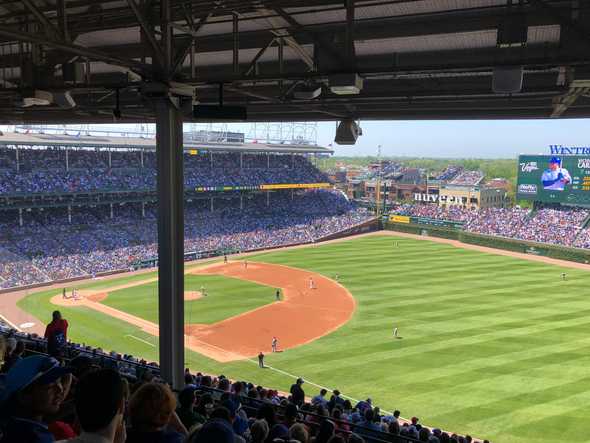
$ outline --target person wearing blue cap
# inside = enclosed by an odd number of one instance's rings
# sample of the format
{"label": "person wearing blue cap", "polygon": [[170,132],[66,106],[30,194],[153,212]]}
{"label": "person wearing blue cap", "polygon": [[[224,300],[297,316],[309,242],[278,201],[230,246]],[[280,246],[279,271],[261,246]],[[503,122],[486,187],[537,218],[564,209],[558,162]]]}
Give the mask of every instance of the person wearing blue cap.
{"label": "person wearing blue cap", "polygon": [[552,190],[563,191],[567,184],[571,183],[571,176],[567,169],[561,167],[561,157],[552,156],[549,162],[549,168],[544,171],[541,179],[545,190]]}
{"label": "person wearing blue cap", "polygon": [[56,414],[68,392],[72,377],[70,368],[61,366],[54,358],[38,355],[25,358],[17,362],[0,380],[0,400],[1,416],[7,418],[2,425],[3,434],[0,443],[26,442],[31,443],[47,443],[54,442],[54,437],[43,422],[46,417]]}

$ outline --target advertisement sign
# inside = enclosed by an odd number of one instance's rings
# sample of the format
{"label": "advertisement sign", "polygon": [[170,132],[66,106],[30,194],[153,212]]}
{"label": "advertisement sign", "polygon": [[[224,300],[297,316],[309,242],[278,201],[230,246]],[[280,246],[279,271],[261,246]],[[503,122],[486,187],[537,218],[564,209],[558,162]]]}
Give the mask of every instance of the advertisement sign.
{"label": "advertisement sign", "polygon": [[307,189],[328,188],[332,186],[328,183],[311,183],[307,184],[273,184],[261,185],[259,189],[266,190],[289,189]]}
{"label": "advertisement sign", "polygon": [[273,184],[254,186],[228,186],[206,187],[196,187],[194,191],[201,192],[224,192],[233,191],[256,190],[269,190],[292,189],[312,189],[329,188],[332,186],[328,183],[310,183],[308,184]]}
{"label": "advertisement sign", "polygon": [[590,156],[528,155],[519,156],[517,192],[517,199],[532,200],[546,203],[551,202],[573,204],[590,204]]}
{"label": "advertisement sign", "polygon": [[409,224],[410,222],[410,217],[408,216],[397,215],[393,214],[392,216],[391,214],[389,219],[391,222]]}

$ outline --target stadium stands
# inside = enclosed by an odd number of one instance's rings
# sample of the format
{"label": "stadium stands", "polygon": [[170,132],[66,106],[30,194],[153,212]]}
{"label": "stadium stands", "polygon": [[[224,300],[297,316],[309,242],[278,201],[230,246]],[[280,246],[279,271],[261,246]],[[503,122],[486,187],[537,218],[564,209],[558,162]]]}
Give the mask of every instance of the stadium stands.
{"label": "stadium stands", "polygon": [[590,214],[590,210],[575,208],[542,208],[536,211],[518,208],[491,208],[476,210],[468,209],[457,206],[444,207],[436,205],[396,205],[392,211],[397,214],[461,222],[465,223],[465,230],[474,233],[571,247],[590,248],[590,229],[583,226]]}
{"label": "stadium stands", "polygon": [[[185,441],[184,437],[173,441],[200,442],[225,442],[219,438],[207,439],[209,429],[217,424],[220,419],[228,420],[226,424],[230,439],[226,442],[245,441],[254,443],[267,441],[278,442],[297,441],[301,443],[319,442],[330,443],[342,442],[357,443],[415,443],[425,441],[435,443],[477,443],[471,437],[448,433],[422,425],[416,417],[409,421],[399,418],[399,410],[394,414],[380,410],[370,400],[354,401],[334,390],[329,400],[316,396],[309,402],[309,395],[303,405],[295,406],[290,395],[242,381],[231,381],[222,375],[215,377],[200,373],[191,373],[187,368],[185,372],[186,389],[178,393],[177,415],[188,433]],[[130,355],[124,355],[76,343],[68,343],[64,358],[79,381],[102,368],[117,371],[131,388],[131,403],[137,402],[138,389],[156,389],[160,382],[158,365]],[[47,347],[46,339],[15,331],[0,325],[0,339],[13,341],[5,357],[9,359],[17,341],[25,345],[27,355],[44,355]],[[76,415],[62,413],[63,421],[58,428],[49,423],[50,432],[66,429],[75,429]],[[260,420],[264,420],[264,438],[259,438]],[[134,425],[132,410],[127,425]],[[163,413],[165,408],[163,404],[154,406]],[[103,404],[97,399],[97,407]],[[128,436],[134,433],[131,427]],[[135,441],[128,437],[127,442]]]}
{"label": "stadium stands", "polygon": [[[65,150],[46,149],[20,150],[18,168],[13,149],[2,148],[0,152],[0,192],[3,196],[18,194],[94,192],[121,191],[154,191],[156,186],[155,153],[145,152],[142,167],[139,153],[125,151],[108,153],[104,151],[69,151],[67,162]],[[290,183],[307,183],[328,182],[327,177],[310,163],[305,157],[273,154],[245,154],[242,159],[238,153],[216,153],[212,155],[194,155],[186,154],[184,159],[185,173],[185,188],[228,186],[255,186],[265,184]]]}
{"label": "stadium stands", "polygon": [[449,182],[450,185],[465,186],[476,186],[483,180],[484,176],[483,172],[479,171],[464,171],[458,175]]}
{"label": "stadium stands", "polygon": [[[108,271],[127,269],[135,262],[152,259],[157,256],[157,231],[156,210],[152,205],[143,219],[137,206],[131,205],[118,206],[116,215],[111,221],[107,211],[94,208],[77,208],[70,225],[63,210],[46,210],[28,215],[21,228],[15,220],[3,222],[7,233],[0,241],[0,288],[4,288],[83,276],[89,276]],[[373,218],[366,210],[355,208],[340,192],[327,190],[311,190],[294,193],[292,201],[290,191],[271,193],[268,207],[265,194],[251,194],[241,211],[239,197],[215,198],[213,213],[209,205],[211,200],[197,200],[186,205],[185,252],[220,250],[243,251],[312,242],[363,223]]]}

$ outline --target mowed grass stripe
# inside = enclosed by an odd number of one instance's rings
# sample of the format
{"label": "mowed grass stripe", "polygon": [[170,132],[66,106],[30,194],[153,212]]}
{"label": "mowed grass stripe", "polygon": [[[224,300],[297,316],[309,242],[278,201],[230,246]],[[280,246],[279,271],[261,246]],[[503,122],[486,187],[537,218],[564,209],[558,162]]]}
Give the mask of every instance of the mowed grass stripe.
{"label": "mowed grass stripe", "polygon": [[[590,400],[587,368],[590,363],[590,303],[587,299],[588,274],[584,271],[459,248],[445,244],[386,236],[373,236],[324,245],[260,254],[250,259],[304,268],[334,278],[336,274],[357,300],[357,310],[351,321],[337,331],[306,346],[267,356],[269,364],[323,385],[338,388],[346,394],[358,398],[369,396],[384,409],[400,408],[405,416],[418,415],[424,423],[507,443],[585,441],[584,405]],[[286,390],[293,381],[274,371],[261,371],[251,362],[237,362],[223,365],[188,351],[187,362],[195,369],[247,380]],[[562,438],[554,419],[563,420],[569,427]],[[400,327],[402,341],[391,338],[393,325]],[[567,272],[568,281],[560,281],[561,272]],[[313,395],[315,390],[307,383],[306,392]],[[225,311],[222,307],[214,313],[221,316]],[[138,352],[140,343],[129,345]]]}

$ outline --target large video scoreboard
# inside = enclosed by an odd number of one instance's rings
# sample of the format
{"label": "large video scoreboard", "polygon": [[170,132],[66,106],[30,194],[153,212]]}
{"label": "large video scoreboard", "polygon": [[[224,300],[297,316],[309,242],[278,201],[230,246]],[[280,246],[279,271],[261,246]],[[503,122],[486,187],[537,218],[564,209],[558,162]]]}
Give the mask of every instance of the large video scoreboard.
{"label": "large video scoreboard", "polygon": [[519,157],[518,172],[517,199],[521,199],[545,202],[553,202],[571,204],[590,205],[590,156],[557,156],[561,161],[561,165],[551,165],[552,155],[523,155]]}

